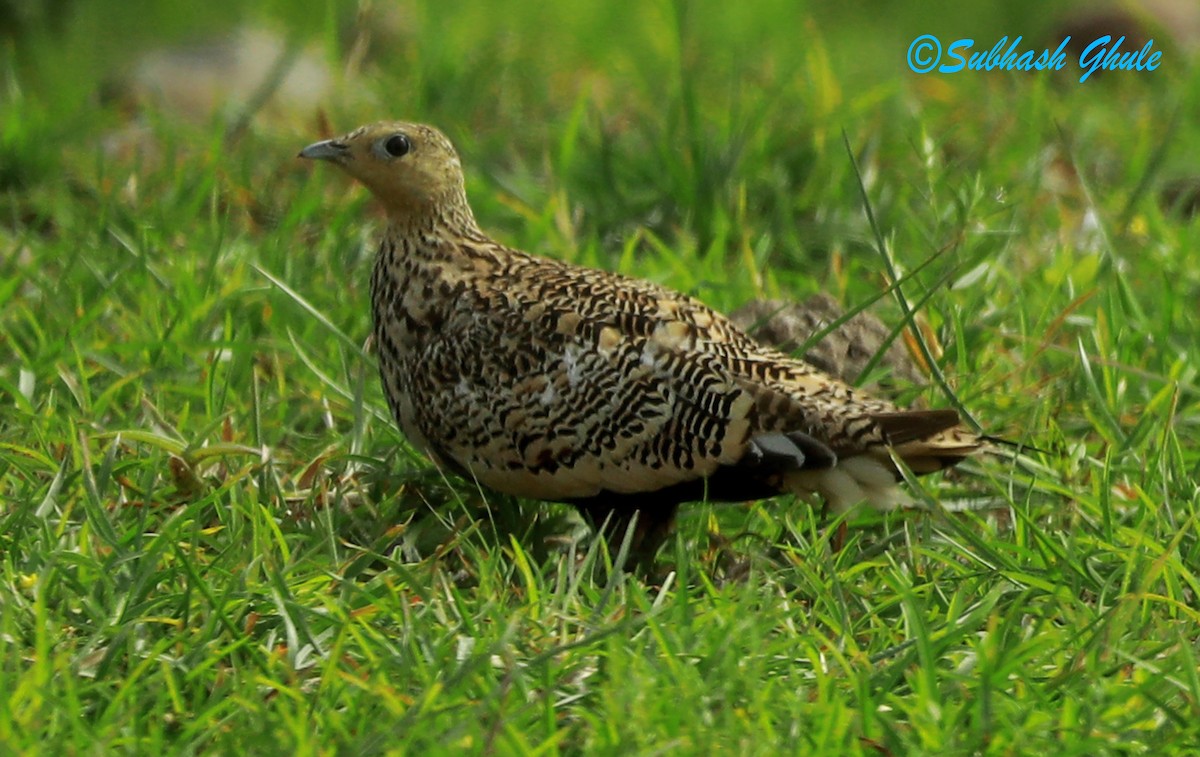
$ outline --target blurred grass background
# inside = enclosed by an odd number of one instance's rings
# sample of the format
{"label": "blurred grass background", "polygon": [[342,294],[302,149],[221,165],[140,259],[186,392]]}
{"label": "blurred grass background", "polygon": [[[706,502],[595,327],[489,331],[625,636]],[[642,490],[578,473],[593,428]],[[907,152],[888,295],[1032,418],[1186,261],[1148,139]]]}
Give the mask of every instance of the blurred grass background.
{"label": "blurred grass background", "polygon": [[[838,3],[597,2],[203,3],[0,2],[0,643],[0,742],[7,751],[135,752],[940,753],[1186,754],[1196,747],[1200,472],[1196,245],[1200,140],[1195,13],[1186,3],[1125,4],[1100,13],[1088,3]],[[480,223],[515,247],[655,279],[728,311],[758,298],[801,299],[820,290],[900,326],[887,264],[895,266],[919,315],[901,341],[925,341],[947,386],[900,386],[901,400],[960,405],[988,430],[1044,451],[986,461],[924,486],[924,497],[959,510],[858,516],[845,549],[830,551],[828,525],[803,502],[688,507],[664,561],[676,571],[655,585],[604,570],[605,553],[563,509],[497,498],[438,475],[394,431],[363,344],[369,329],[367,278],[379,221],[362,190],[293,156],[307,142],[386,117],[440,125],[461,150]],[[982,48],[1019,33],[1037,50],[1098,19],[1100,28],[1154,38],[1162,69],[1078,79],[1079,71],[913,76],[903,58],[914,37],[975,38]],[[863,207],[864,189],[886,242],[885,261]]]}

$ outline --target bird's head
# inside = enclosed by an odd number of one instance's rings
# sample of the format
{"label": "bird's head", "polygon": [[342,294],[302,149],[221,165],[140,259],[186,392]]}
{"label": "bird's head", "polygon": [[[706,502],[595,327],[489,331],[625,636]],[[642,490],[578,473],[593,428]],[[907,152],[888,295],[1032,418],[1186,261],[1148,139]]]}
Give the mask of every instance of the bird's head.
{"label": "bird's head", "polygon": [[426,125],[401,122],[383,122],[361,127],[343,136],[310,144],[299,153],[299,157],[330,161],[363,183],[383,205],[389,216],[395,220],[409,222],[442,216],[456,217],[465,213],[465,220],[474,223],[466,202],[462,167],[452,144],[439,130]]}

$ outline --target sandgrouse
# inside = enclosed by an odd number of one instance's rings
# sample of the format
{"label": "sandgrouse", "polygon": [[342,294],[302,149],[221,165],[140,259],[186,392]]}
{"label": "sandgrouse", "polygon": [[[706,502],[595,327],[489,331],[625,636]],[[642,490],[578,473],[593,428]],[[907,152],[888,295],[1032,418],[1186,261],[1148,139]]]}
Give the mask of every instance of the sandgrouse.
{"label": "sandgrouse", "polygon": [[864,502],[885,509],[905,502],[892,454],[918,475],[943,469],[981,449],[983,439],[961,426],[954,410],[905,410],[863,393],[803,362],[756,343],[722,315],[695,299],[645,281],[530,255],[496,242],[479,229],[466,197],[462,167],[451,142],[434,127],[385,121],[303,148],[300,157],[330,161],[364,184],[384,207],[388,222],[371,276],[371,296],[382,385],[392,412],[406,437],[439,465],[496,491],[523,497],[575,504],[592,523],[622,537],[632,522],[634,552],[651,557],[671,527],[678,504],[693,500],[746,501],[785,492],[820,495],[836,511]]}

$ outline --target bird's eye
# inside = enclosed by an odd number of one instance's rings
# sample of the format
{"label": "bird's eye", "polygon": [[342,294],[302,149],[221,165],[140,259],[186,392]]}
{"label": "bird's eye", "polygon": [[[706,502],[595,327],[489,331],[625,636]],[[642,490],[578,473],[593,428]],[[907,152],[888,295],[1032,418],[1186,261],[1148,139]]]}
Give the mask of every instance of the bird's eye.
{"label": "bird's eye", "polygon": [[401,157],[407,154],[411,149],[411,144],[407,136],[400,134],[396,134],[386,139],[383,143],[383,149],[386,154],[391,157]]}

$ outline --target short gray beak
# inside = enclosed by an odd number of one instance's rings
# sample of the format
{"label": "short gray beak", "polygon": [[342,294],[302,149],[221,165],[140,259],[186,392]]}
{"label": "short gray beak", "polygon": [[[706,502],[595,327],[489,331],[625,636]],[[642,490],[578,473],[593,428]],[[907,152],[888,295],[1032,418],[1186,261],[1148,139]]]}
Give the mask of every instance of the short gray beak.
{"label": "short gray beak", "polygon": [[328,160],[335,162],[341,162],[349,156],[349,150],[347,145],[336,140],[324,140],[310,145],[301,150],[298,157],[310,159]]}

